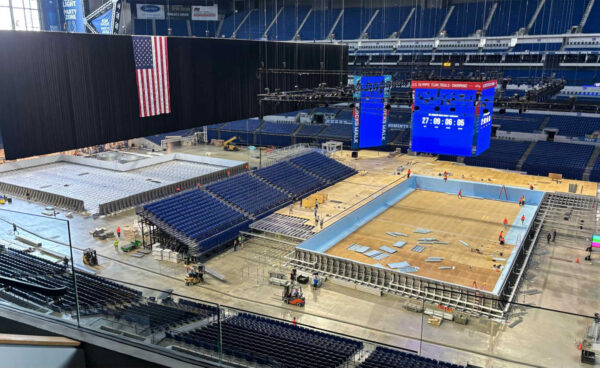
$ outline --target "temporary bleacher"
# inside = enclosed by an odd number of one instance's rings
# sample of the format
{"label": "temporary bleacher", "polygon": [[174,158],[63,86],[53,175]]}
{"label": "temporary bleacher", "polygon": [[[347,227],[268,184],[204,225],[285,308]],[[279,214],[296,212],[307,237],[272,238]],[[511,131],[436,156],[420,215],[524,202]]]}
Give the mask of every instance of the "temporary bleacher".
{"label": "temporary bleacher", "polygon": [[476,157],[465,157],[464,162],[469,165],[477,166],[490,167],[501,169],[515,170],[517,164],[530,144],[530,142],[492,139],[490,143],[490,148],[478,156]]}
{"label": "temporary bleacher", "polygon": [[290,163],[291,163],[330,182],[334,182],[342,180],[356,173],[356,170],[353,169],[316,152],[313,152],[308,154],[290,159]]}
{"label": "temporary bleacher", "polygon": [[546,176],[550,173],[561,173],[565,178],[574,179],[582,179],[583,173],[594,149],[594,146],[588,145],[541,141],[536,143],[533,149],[524,162],[522,169],[529,174]]}
{"label": "temporary bleacher", "polygon": [[[222,353],[231,358],[244,359],[248,364],[254,363],[285,368],[291,368],[300,366],[310,368],[332,368],[342,366],[346,361],[363,348],[362,342],[302,327],[294,326],[288,323],[244,313],[222,320],[220,324],[220,339],[222,343]],[[166,336],[180,342],[209,350],[218,351],[219,331],[219,324],[215,322],[198,329],[183,333],[177,333],[167,332]]]}
{"label": "temporary bleacher", "polygon": [[282,206],[290,201],[289,196],[285,193],[262,181],[248,173],[244,173],[209,185],[206,189],[246,212],[255,215],[259,215],[265,212]]}
{"label": "temporary bleacher", "polygon": [[353,114],[352,109],[343,109],[337,114],[336,119],[341,120],[352,120],[353,116]]}
{"label": "temporary bleacher", "polygon": [[238,226],[247,221],[247,216],[201,189],[194,189],[187,192],[156,202],[143,206],[144,216],[149,217],[158,226],[169,234],[178,238],[185,238],[189,240],[187,244],[191,243],[196,245],[195,249],[188,249],[194,253],[202,253],[209,250],[222,242],[224,238]]}
{"label": "temporary bleacher", "polygon": [[254,171],[255,175],[259,176],[273,185],[284,190],[294,197],[300,197],[305,194],[319,189],[324,186],[324,181],[315,176],[311,175],[287,162],[280,162],[280,163]]}
{"label": "temporary bleacher", "polygon": [[382,347],[377,347],[365,360],[358,365],[358,368],[380,368],[384,367],[389,368],[405,368],[409,367],[422,368],[464,368],[464,366],[449,363],[430,358],[423,357],[410,353]]}
{"label": "temporary bleacher", "polygon": [[207,255],[237,236],[239,231],[246,228],[255,219],[269,214],[296,199],[355,174],[355,170],[315,151],[284,161],[280,167],[288,177],[282,178],[276,170],[268,167],[252,173],[243,173],[209,185],[205,189],[197,188],[144,206],[138,214],[159,228],[165,233],[179,241],[173,250],[198,256]]}

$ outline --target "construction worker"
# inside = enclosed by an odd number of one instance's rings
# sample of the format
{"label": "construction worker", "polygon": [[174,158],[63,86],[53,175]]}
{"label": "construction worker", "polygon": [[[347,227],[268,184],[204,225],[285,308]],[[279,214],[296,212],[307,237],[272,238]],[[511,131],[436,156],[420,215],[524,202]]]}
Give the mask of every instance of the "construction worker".
{"label": "construction worker", "polygon": [[407,179],[410,178],[411,172],[410,168],[409,170],[408,168],[407,175]]}
{"label": "construction worker", "polygon": [[501,231],[499,235],[499,239],[498,237],[499,241],[503,238],[503,231]]}
{"label": "construction worker", "polygon": [[530,190],[534,190],[534,188],[533,184],[530,184]]}
{"label": "construction worker", "polygon": [[524,224],[525,218],[524,213],[521,217],[521,220],[523,226]]}
{"label": "construction worker", "polygon": [[547,243],[549,244],[551,240],[552,236],[549,232],[547,235]]}
{"label": "construction worker", "polygon": [[13,225],[13,233],[16,235],[18,233],[16,224],[15,223],[11,224]]}
{"label": "construction worker", "polygon": [[324,220],[323,217],[321,217],[320,222],[320,228],[323,229]]}
{"label": "construction worker", "polygon": [[503,222],[504,226],[505,230],[506,229],[508,225],[508,221],[506,217]]}
{"label": "construction worker", "polygon": [[318,199],[315,199],[315,209],[318,209],[319,204]]}
{"label": "construction worker", "polygon": [[555,229],[553,232],[553,242],[557,241],[556,240],[556,237],[557,233]]}
{"label": "construction worker", "polygon": [[234,238],[233,247],[234,252],[237,251],[238,241],[237,237],[235,240]]}
{"label": "construction worker", "polygon": [[499,240],[500,245],[504,245],[505,243],[505,239],[502,235]]}
{"label": "construction worker", "polygon": [[243,238],[241,234],[238,237],[238,244],[241,249],[243,246]]}
{"label": "construction worker", "polygon": [[117,252],[118,252],[119,241],[117,240],[115,240],[114,243],[114,247]]}
{"label": "construction worker", "polygon": [[447,182],[448,177],[447,179],[447,175],[448,174],[444,173],[444,182]]}
{"label": "construction worker", "polygon": [[117,237],[120,238],[121,234],[121,229],[119,225],[116,230],[117,234]]}
{"label": "construction worker", "polygon": [[459,199],[462,199],[462,191],[463,190],[459,189],[458,196]]}
{"label": "construction worker", "polygon": [[522,205],[523,206],[525,206],[525,196],[523,195],[521,199]]}

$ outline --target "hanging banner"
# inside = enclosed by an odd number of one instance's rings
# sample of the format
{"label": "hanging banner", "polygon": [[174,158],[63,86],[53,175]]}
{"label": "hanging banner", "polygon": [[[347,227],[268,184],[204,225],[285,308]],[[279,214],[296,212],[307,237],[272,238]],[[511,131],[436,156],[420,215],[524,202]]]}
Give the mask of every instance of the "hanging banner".
{"label": "hanging banner", "polygon": [[91,21],[92,26],[94,27],[99,34],[112,34],[113,32],[112,24],[112,19],[113,9],[109,9],[108,11],[101,15]]}
{"label": "hanging banner", "polygon": [[215,4],[211,6],[192,6],[192,20],[197,21],[218,21],[218,6],[219,5]]}
{"label": "hanging banner", "polygon": [[137,19],[155,19],[160,20],[165,19],[165,9],[164,5],[144,4],[136,4],[136,9]]}
{"label": "hanging banner", "polygon": [[67,32],[76,32],[80,33],[85,32],[85,26],[83,10],[83,5],[81,0],[63,0],[63,11],[65,23],[65,27]]}
{"label": "hanging banner", "polygon": [[49,31],[60,31],[60,25],[58,9],[58,0],[43,0],[42,5],[44,21],[43,26],[44,24],[44,30]]}
{"label": "hanging banner", "polygon": [[167,12],[167,16],[171,19],[182,19],[186,20],[190,19],[191,13],[191,7],[186,5],[169,5],[168,8]]}

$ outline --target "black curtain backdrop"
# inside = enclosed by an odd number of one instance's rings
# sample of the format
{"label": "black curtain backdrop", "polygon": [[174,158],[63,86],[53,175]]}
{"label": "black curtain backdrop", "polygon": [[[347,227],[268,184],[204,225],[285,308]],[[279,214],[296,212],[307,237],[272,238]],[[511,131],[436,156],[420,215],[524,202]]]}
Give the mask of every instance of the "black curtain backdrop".
{"label": "black curtain backdrop", "polygon": [[[90,146],[256,116],[261,114],[257,95],[267,88],[285,90],[315,87],[323,81],[331,86],[347,81],[347,50],[346,46],[220,39],[169,37],[168,41],[170,86],[172,114],[144,118],[139,118],[131,36],[125,36],[32,32],[0,31],[0,77],[0,127],[7,159],[14,159]],[[269,113],[286,111],[289,105],[269,106]],[[274,72],[278,69],[289,73]]]}

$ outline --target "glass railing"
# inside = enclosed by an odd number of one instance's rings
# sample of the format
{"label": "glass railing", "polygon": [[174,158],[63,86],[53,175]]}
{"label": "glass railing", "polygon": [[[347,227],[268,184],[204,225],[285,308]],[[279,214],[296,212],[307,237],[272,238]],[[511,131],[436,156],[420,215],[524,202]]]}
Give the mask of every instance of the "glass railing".
{"label": "glass railing", "polygon": [[[207,284],[185,287],[185,278],[190,276],[183,262],[160,261],[149,257],[141,260],[122,250],[114,250],[110,240],[96,250],[99,266],[94,266],[94,253],[87,253],[80,245],[70,246],[70,220],[55,217],[51,208],[44,216],[0,209],[0,245],[0,304],[19,309],[25,309],[68,322],[82,329],[96,331],[121,342],[129,342],[178,359],[226,365],[283,366],[291,360],[310,359],[310,364],[321,366],[371,367],[420,362],[444,361],[459,366],[513,366],[576,367],[592,359],[600,325],[594,326],[594,297],[581,299],[569,288],[560,289],[536,287],[529,278],[516,296],[503,319],[467,314],[459,309],[396,295],[373,296],[360,291],[345,289],[326,279],[323,291],[304,284],[304,296],[310,308],[285,304],[280,299],[283,287],[269,284],[269,267],[240,268],[237,281],[233,276],[229,283],[255,280],[257,292],[244,293],[242,285],[234,294],[217,296],[219,288],[212,280]],[[134,266],[149,279],[145,285],[130,282],[127,272],[106,272],[114,261]],[[274,259],[266,256],[261,263],[274,264]],[[131,241],[123,233],[120,238],[123,244]],[[193,278],[186,280],[191,284],[200,281]],[[199,294],[207,295],[204,299],[194,298]],[[278,272],[287,273],[285,268],[279,267]]]}

